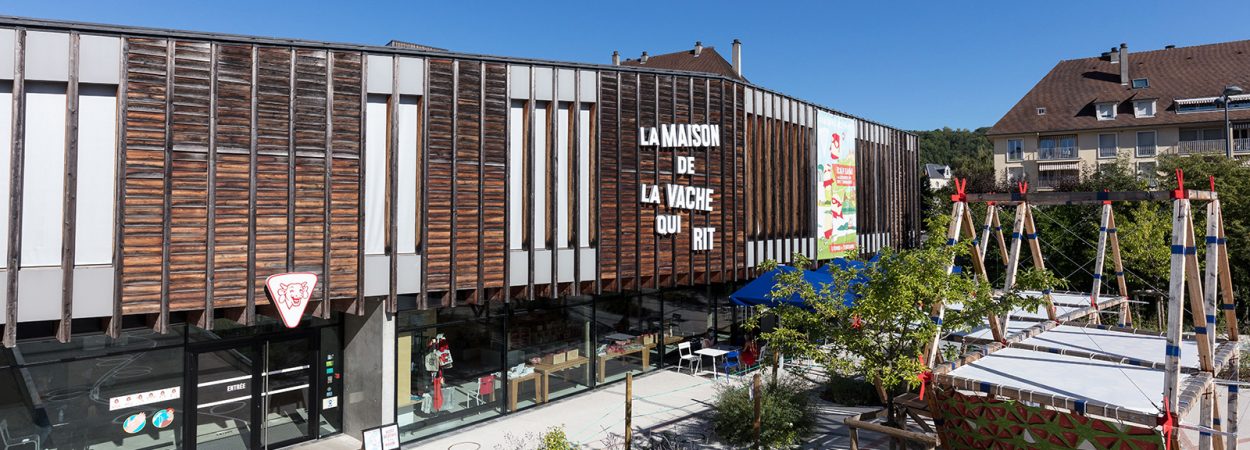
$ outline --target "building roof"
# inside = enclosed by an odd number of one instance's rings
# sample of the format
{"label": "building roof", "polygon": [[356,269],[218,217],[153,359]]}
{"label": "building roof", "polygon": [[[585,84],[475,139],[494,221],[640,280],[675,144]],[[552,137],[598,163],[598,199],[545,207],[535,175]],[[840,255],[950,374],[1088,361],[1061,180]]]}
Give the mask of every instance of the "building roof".
{"label": "building roof", "polygon": [[929,179],[945,179],[950,177],[949,172],[949,166],[945,165],[926,163],[925,166],[926,173]]}
{"label": "building roof", "polygon": [[431,46],[393,39],[386,44],[387,47],[401,48],[417,50],[445,52],[449,50]]}
{"label": "building roof", "polygon": [[[1118,128],[1222,121],[1223,112],[1202,112],[1178,114],[1175,100],[1219,96],[1226,85],[1250,86],[1250,40],[1228,42],[1139,52],[1127,52],[1128,79],[1148,78],[1149,88],[1133,89],[1120,83],[1120,64],[1111,62],[1109,57],[1095,57],[1061,61],[990,129],[988,135],[1055,132],[1107,128]],[[1134,117],[1133,100],[1156,99],[1156,114],[1152,117]],[[1095,115],[1096,103],[1117,102],[1117,113],[1114,120],[1099,121]],[[1232,119],[1250,119],[1250,110],[1242,109],[1229,112]],[[1046,108],[1046,114],[1038,115],[1037,108]]]}
{"label": "building roof", "polygon": [[640,59],[628,59],[620,61],[622,66],[647,67],[661,69],[678,70],[711,73],[747,82],[746,78],[735,73],[732,64],[716,51],[714,47],[702,47],[700,54],[696,56],[694,49],[664,54],[649,56],[647,62],[643,63]]}

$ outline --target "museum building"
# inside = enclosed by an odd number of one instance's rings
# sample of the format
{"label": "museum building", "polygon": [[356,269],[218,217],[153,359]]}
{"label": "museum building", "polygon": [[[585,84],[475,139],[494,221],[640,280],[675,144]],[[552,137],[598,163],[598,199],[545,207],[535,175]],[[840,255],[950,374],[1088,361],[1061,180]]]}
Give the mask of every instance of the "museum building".
{"label": "museum building", "polygon": [[752,313],[727,298],[766,259],[787,261],[797,253],[824,260],[834,253],[916,245],[920,232],[917,141],[913,134],[769,90],[741,77],[741,45],[735,42],[731,64],[709,47],[604,65],[457,53],[399,42],[374,46],[0,17],[0,199],[0,258],[3,346],[0,352],[0,434],[6,447],[22,444],[40,449],[275,448],[393,423],[408,443],[673,365],[681,341],[742,344],[741,322]]}

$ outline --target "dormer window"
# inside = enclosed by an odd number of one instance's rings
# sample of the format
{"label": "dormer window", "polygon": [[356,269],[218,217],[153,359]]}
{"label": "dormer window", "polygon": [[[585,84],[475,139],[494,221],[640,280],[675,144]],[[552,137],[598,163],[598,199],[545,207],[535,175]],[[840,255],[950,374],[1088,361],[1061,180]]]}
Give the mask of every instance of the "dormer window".
{"label": "dormer window", "polygon": [[1134,101],[1134,116],[1140,118],[1147,118],[1155,116],[1155,99],[1149,99],[1147,100],[1138,100]]}
{"label": "dormer window", "polygon": [[1132,89],[1143,89],[1149,87],[1149,83],[1147,78],[1138,78],[1131,80],[1131,85]]}
{"label": "dormer window", "polygon": [[1047,112],[1045,107],[1038,107],[1037,110],[1037,115],[1045,115],[1046,113]]}
{"label": "dormer window", "polygon": [[1096,103],[1096,113],[1098,120],[1102,121],[1107,120],[1114,120],[1116,116],[1116,103],[1113,102]]}

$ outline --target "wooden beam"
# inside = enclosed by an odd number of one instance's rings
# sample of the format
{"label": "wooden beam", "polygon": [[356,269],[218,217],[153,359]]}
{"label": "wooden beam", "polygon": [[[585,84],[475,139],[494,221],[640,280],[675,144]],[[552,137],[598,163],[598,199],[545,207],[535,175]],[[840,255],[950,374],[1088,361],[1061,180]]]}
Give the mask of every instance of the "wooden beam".
{"label": "wooden beam", "polygon": [[1009,257],[1007,244],[1006,243],[1000,220],[999,208],[996,203],[993,207],[993,224],[994,232],[1000,253],[1001,258],[1005,266]]}
{"label": "wooden beam", "polygon": [[[1104,267],[1111,209],[1111,203],[1104,203],[1101,213],[1099,234],[1095,258],[1095,265],[1090,293],[1090,306],[1096,309],[1098,300],[1101,296],[1103,281]],[[1097,324],[1101,323],[1100,314],[1096,313],[1091,316],[1091,322]]]}
{"label": "wooden beam", "polygon": [[163,184],[162,215],[163,221],[161,243],[161,287],[159,315],[153,325],[156,331],[163,334],[167,332],[170,309],[170,267],[172,207],[171,203],[172,191],[172,127],[175,63],[175,41],[171,39],[166,39],[166,83],[164,113],[164,126],[163,167],[162,174]]}
{"label": "wooden beam", "polygon": [[[387,170],[384,179],[386,183],[385,200],[385,248],[384,253],[388,261],[388,286],[385,307],[386,312],[393,314],[397,312],[397,284],[398,272],[397,268],[398,252],[396,245],[398,208],[396,194],[398,187],[397,155],[398,146],[399,74],[399,57],[391,56],[391,77],[390,94],[388,98],[386,118],[387,141],[385,149],[385,159]],[[453,119],[453,155],[455,142],[454,135],[455,122]],[[453,227],[452,253],[454,256],[454,229]],[[453,88],[452,104],[457,104]],[[327,170],[329,170],[330,157],[327,153]],[[454,186],[453,188],[453,206],[454,204]],[[454,264],[451,272],[454,274]]]}
{"label": "wooden beam", "polygon": [[[323,202],[324,206],[323,259],[323,272],[320,285],[322,296],[322,301],[314,313],[323,319],[329,319],[332,313],[333,303],[331,287],[332,263],[333,181],[334,150],[333,146],[334,116],[334,53],[326,50],[326,82],[325,128],[324,141],[326,170],[324,176]],[[296,88],[296,50],[292,47],[291,52],[290,126],[288,138],[290,145],[288,157],[289,166],[288,191],[288,271],[294,271],[295,231],[295,210],[296,184],[295,163],[297,155],[294,144],[296,138],[294,133]],[[357,277],[363,278],[364,273],[358,273]]]}
{"label": "wooden beam", "polygon": [[[478,259],[476,279],[477,279],[476,287],[477,303],[486,304],[488,300],[484,292],[484,265],[480,262],[485,260],[485,215],[482,211],[485,205],[485,194],[486,132],[485,134],[487,112],[485,107],[486,103],[487,89],[486,80],[489,74],[485,62],[479,62],[479,76],[478,147],[477,202],[479,209],[477,216],[477,249]],[[506,230],[505,232],[504,252],[507,253]],[[510,112],[510,104],[505,104],[505,112]],[[505,136],[509,132],[505,126],[504,132]]]}
{"label": "wooden beam", "polygon": [[[988,276],[982,255],[975,247],[970,255],[976,272],[976,276],[980,277],[988,287],[991,282]],[[963,215],[962,226],[966,235],[975,242],[976,238],[976,233],[970,207],[965,203],[963,208]],[[1004,330],[996,314],[990,313],[987,317],[987,321],[990,327],[992,336],[996,342],[1001,342],[1005,336]]]}
{"label": "wooden beam", "polygon": [[[939,354],[939,345],[942,335],[941,327],[944,314],[944,305],[940,299],[931,308],[930,319],[939,326],[933,338],[926,346],[925,354],[928,365],[931,368],[937,365],[937,358]],[[961,224],[964,216],[963,209],[966,205],[964,202],[956,202],[952,204],[951,220],[948,227],[947,234],[947,246],[953,246],[957,241],[959,236]],[[948,274],[953,273],[954,267],[953,259],[946,269]]]}
{"label": "wooden beam", "polygon": [[[1227,248],[1227,239],[1222,214],[1222,208],[1217,199],[1216,203],[1216,220],[1218,224],[1217,238],[1219,257],[1218,265],[1220,266],[1219,271],[1221,297],[1222,301],[1220,309],[1224,311],[1228,336],[1230,341],[1239,341],[1239,332],[1231,276],[1231,268],[1229,262]],[[1230,415],[1235,414],[1237,410],[1230,408]]]}
{"label": "wooden beam", "polygon": [[119,84],[117,92],[116,126],[117,140],[115,141],[117,156],[114,168],[114,175],[116,183],[114,194],[113,254],[111,259],[114,267],[112,310],[106,329],[106,335],[115,339],[120,336],[122,323],[122,306],[123,290],[122,275],[124,268],[124,242],[123,237],[125,233],[124,220],[124,203],[126,184],[126,161],[127,157],[126,136],[128,85],[129,39],[122,38],[121,43],[121,64],[119,64]]}
{"label": "wooden beam", "polygon": [[[968,202],[984,202],[991,201],[1006,205],[1026,201],[1030,204],[1037,205],[1082,204],[1100,204],[1105,201],[1121,202],[1126,201],[1165,201],[1171,199],[1172,191],[1117,191],[1115,192],[1034,192],[1026,194],[1012,193],[988,193],[968,194]],[[1216,192],[1196,190],[1187,190],[1187,199],[1195,201],[1210,201],[1218,198]]]}
{"label": "wooden beam", "polygon": [[1164,398],[1174,410],[1178,405],[1179,395],[1181,327],[1183,316],[1182,302],[1184,301],[1185,291],[1186,262],[1183,250],[1187,242],[1186,235],[1190,206],[1188,200],[1180,199],[1173,201],[1172,250],[1170,260],[1170,273],[1167,320],[1167,342],[1165,348]]}
{"label": "wooden beam", "polygon": [[[1214,365],[1212,359],[1212,343],[1208,335],[1215,332],[1213,324],[1214,312],[1206,309],[1202,285],[1202,277],[1199,267],[1196,250],[1196,241],[1194,235],[1194,229],[1191,212],[1185,219],[1185,244],[1183,249],[1185,264],[1185,281],[1191,314],[1191,319],[1198,347],[1200,360],[1200,367],[1205,371],[1214,371]],[[1178,251],[1173,247],[1173,252]]]}
{"label": "wooden beam", "polygon": [[[1045,271],[1046,269],[1040,246],[1040,240],[1033,216],[1031,207],[1025,207],[1025,234],[1023,237],[1028,241],[1034,265],[1037,270]],[[1056,312],[1049,286],[1043,289],[1043,299],[1046,306],[1049,320],[1056,320]]]}
{"label": "wooden beam", "polygon": [[1121,256],[1118,234],[1118,230],[1116,226],[1114,209],[1110,214],[1107,231],[1112,251],[1112,255],[1119,296],[1127,298],[1129,294],[1126,283],[1125,272]]}
{"label": "wooden beam", "polygon": [[977,243],[976,250],[981,260],[984,261],[987,251],[991,235],[991,228],[996,215],[997,205],[995,204],[988,204],[980,238]]}
{"label": "wooden beam", "polygon": [[72,331],[72,318],[74,287],[77,186],[79,107],[80,35],[76,30],[69,33],[68,78],[66,92],[66,121],[64,141],[63,204],[61,259],[62,282],[61,289],[61,316],[57,329],[57,340],[62,343],[69,342]]}
{"label": "wooden beam", "polygon": [[[1017,204],[1013,224],[1012,238],[1009,256],[1006,262],[1006,270],[1004,284],[1004,289],[1009,291],[1014,288],[1019,267],[1019,262],[1024,229],[1025,217],[1027,213],[1028,203]],[[1003,330],[1009,329],[1010,315],[1003,316]],[[1054,314],[1048,312],[1048,315]]]}
{"label": "wooden beam", "polygon": [[246,300],[249,310],[253,311],[251,317],[254,321],[254,311],[257,303],[256,296],[256,252],[257,242],[256,235],[257,221],[256,217],[257,199],[258,134],[258,102],[257,98],[258,88],[258,66],[259,61],[257,45],[252,45],[251,50],[251,69],[249,127],[249,141],[248,230],[248,242],[246,294]]}
{"label": "wooden beam", "polygon": [[[217,61],[219,54],[219,47],[217,43],[210,43],[209,75],[209,98],[208,151],[207,159],[205,245],[205,307],[198,325],[207,330],[212,330],[214,321],[214,312],[216,262],[215,258],[216,242],[216,203],[218,102],[217,97],[218,69]],[[247,321],[248,314],[237,315],[243,325],[250,325]]]}

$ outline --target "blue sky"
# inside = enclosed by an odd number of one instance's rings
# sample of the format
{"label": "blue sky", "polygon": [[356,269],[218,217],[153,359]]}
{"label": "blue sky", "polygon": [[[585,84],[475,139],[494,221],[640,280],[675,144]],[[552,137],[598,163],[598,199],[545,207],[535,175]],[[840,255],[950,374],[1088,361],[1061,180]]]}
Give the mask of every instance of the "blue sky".
{"label": "blue sky", "polygon": [[399,39],[465,52],[608,64],[613,49],[633,58],[645,50],[653,54],[689,49],[697,39],[727,54],[734,37],[744,41],[744,73],[752,82],[830,107],[906,129],[971,128],[991,125],[1059,60],[1095,56],[1124,41],[1137,51],[1250,38],[1250,31],[1241,22],[1250,15],[1250,1],[1170,2],[1143,0],[1128,2],[1093,1],[897,2],[868,1],[852,2],[527,2],[411,1],[377,2],[312,1],[298,2],[236,1],[85,1],[9,0],[0,5],[0,14],[130,25],[373,44]]}

